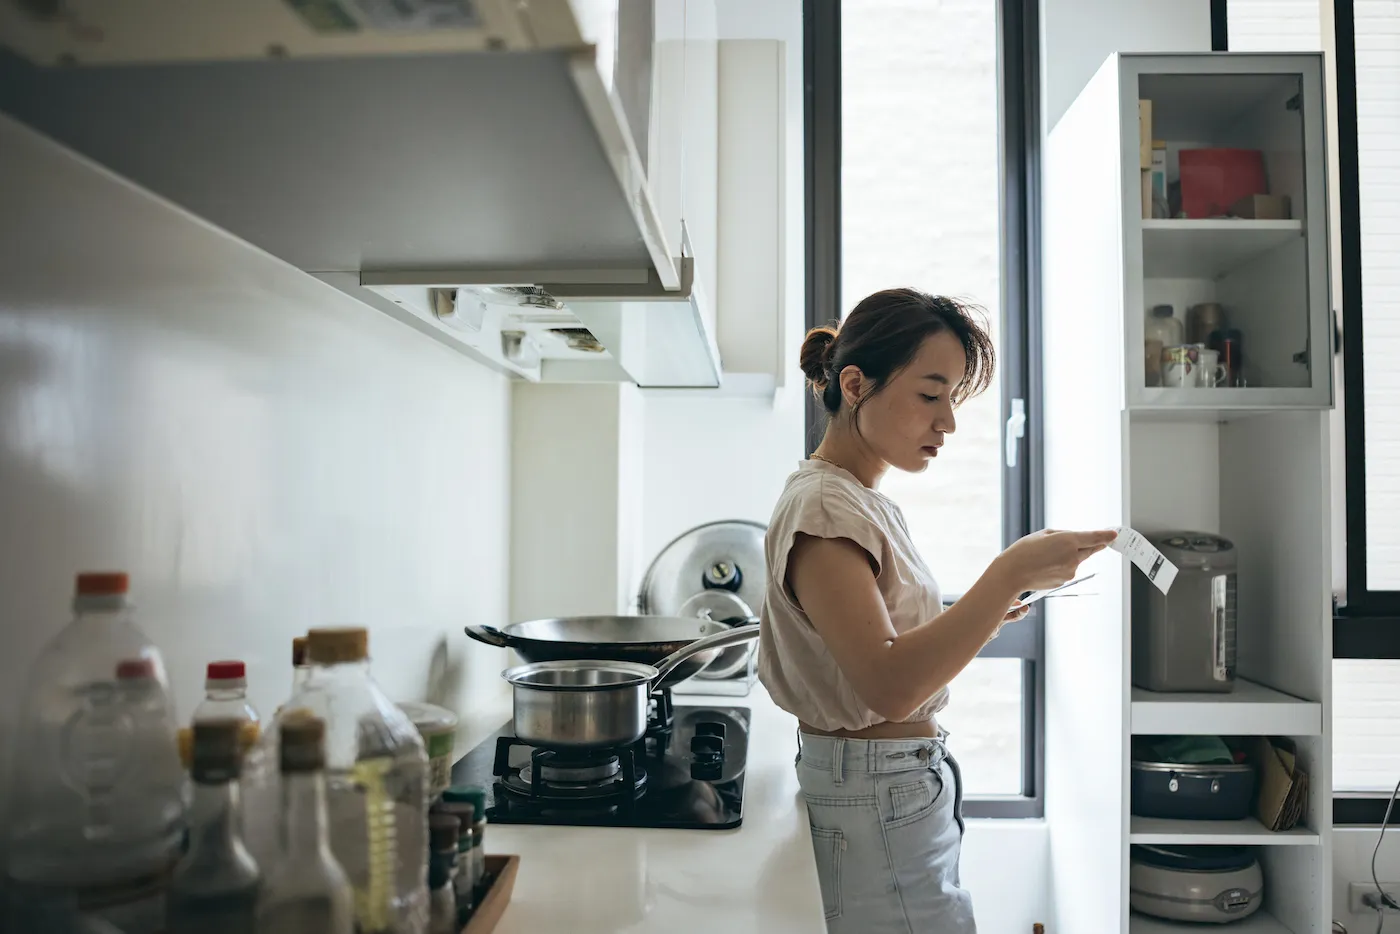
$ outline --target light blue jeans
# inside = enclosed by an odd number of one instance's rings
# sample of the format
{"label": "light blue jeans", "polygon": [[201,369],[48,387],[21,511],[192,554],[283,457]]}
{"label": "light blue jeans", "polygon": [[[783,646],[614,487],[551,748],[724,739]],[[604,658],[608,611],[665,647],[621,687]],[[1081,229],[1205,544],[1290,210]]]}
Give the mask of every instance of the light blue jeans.
{"label": "light blue jeans", "polygon": [[961,773],[941,739],[857,740],[798,733],[797,775],[807,804],[822,900],[829,934],[976,934],[970,893],[960,887],[958,865],[963,831]]}

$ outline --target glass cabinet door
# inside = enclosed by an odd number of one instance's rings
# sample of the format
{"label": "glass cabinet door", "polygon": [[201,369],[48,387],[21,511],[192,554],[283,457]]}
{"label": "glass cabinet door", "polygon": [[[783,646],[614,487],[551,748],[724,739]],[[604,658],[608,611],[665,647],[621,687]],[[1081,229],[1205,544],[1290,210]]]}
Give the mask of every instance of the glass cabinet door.
{"label": "glass cabinet door", "polygon": [[1124,56],[1122,72],[1125,179],[1125,275],[1128,400],[1134,408],[1213,408],[1326,407],[1331,405],[1331,324],[1320,59],[1317,55]]}

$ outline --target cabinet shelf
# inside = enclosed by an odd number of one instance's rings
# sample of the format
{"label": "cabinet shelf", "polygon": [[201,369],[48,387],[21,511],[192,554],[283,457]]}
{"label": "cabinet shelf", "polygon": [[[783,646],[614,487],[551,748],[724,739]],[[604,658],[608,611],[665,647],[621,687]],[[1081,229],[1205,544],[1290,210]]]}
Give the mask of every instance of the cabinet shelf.
{"label": "cabinet shelf", "polygon": [[[1129,918],[1129,934],[1180,934],[1180,932],[1201,932],[1203,925],[1164,921],[1134,913]],[[1267,913],[1261,911],[1245,919],[1219,927],[1227,927],[1230,934],[1293,934],[1292,930]],[[1204,925],[1213,929],[1217,925]]]}
{"label": "cabinet shelf", "polygon": [[1216,279],[1244,265],[1251,260],[1303,235],[1302,220],[1192,219],[1146,219],[1142,222],[1143,252],[1143,276],[1149,278]]}
{"label": "cabinet shelf", "polygon": [[1306,701],[1253,682],[1239,679],[1233,692],[1225,694],[1203,693],[1157,693],[1134,687],[1131,693],[1131,732],[1136,735],[1258,735],[1313,736],[1322,734],[1322,712],[1320,703]]}
{"label": "cabinet shelf", "polygon": [[1320,836],[1310,828],[1299,827],[1283,832],[1270,832],[1255,818],[1233,821],[1175,820],[1142,817],[1134,815],[1130,819],[1129,842],[1133,844],[1218,845],[1316,845],[1320,843]]}

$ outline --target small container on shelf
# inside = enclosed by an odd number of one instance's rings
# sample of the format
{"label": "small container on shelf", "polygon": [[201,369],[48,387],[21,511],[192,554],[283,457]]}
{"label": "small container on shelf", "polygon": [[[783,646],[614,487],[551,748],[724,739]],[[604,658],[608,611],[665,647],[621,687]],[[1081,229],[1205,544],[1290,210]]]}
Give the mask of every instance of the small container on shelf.
{"label": "small container on shelf", "polygon": [[459,723],[458,715],[447,709],[433,704],[414,702],[405,702],[398,705],[414,724],[424,742],[429,760],[428,789],[430,799],[435,799],[449,787],[455,738]]}
{"label": "small container on shelf", "polygon": [[1162,366],[1164,354],[1167,348],[1179,345],[1183,342],[1183,325],[1174,315],[1173,306],[1166,304],[1160,304],[1152,307],[1147,315],[1145,324],[1144,361],[1147,386],[1162,386]]}

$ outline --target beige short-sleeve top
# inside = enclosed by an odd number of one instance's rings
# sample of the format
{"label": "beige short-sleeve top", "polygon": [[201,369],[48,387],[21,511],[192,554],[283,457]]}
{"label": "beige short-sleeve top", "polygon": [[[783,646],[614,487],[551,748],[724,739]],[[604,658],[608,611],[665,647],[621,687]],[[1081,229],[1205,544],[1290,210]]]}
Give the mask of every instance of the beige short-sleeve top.
{"label": "beige short-sleeve top", "polygon": [[[820,538],[846,538],[869,553],[877,572],[877,583],[896,633],[904,632],[942,613],[942,597],[937,581],[917,553],[900,509],[892,500],[867,487],[846,470],[827,462],[814,459],[802,462],[788,479],[774,510],[765,538],[767,586],[762,612],[758,675],[776,704],[812,727],[825,731],[862,729],[884,721],[859,699],[787,584],[788,561],[798,533]],[[946,687],[925,702],[909,720],[928,720],[947,705]]]}

